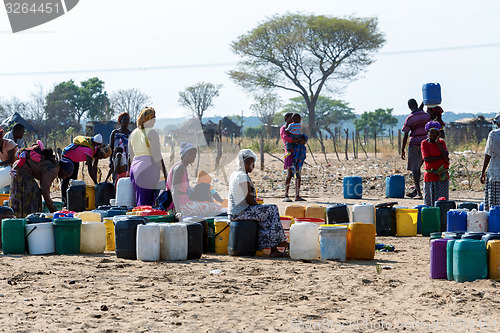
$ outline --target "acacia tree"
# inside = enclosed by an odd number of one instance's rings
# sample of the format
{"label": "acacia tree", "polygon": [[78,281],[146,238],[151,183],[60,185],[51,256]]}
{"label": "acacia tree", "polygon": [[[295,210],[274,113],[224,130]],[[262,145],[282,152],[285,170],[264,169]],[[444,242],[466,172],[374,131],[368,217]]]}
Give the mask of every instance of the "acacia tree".
{"label": "acacia tree", "polygon": [[266,127],[266,133],[269,138],[271,134],[271,129],[274,122],[276,113],[277,113],[281,106],[281,102],[279,96],[273,93],[267,93],[260,96],[255,96],[256,103],[252,104],[250,107],[254,112],[263,125]]}
{"label": "acacia tree", "polygon": [[142,109],[146,106],[151,103],[150,97],[139,90],[139,89],[134,88],[130,89],[124,90],[119,90],[111,94],[111,107],[118,113],[127,112],[132,120],[136,119]]}
{"label": "acacia tree", "polygon": [[354,120],[354,123],[356,130],[364,132],[366,136],[373,134],[375,141],[375,154],[376,150],[377,136],[388,128],[393,127],[397,125],[398,121],[392,114],[393,108],[381,109],[383,108],[379,108],[374,111],[370,112],[364,112],[360,118]]}
{"label": "acacia tree", "polygon": [[204,112],[213,105],[213,99],[219,95],[219,91],[222,86],[221,84],[215,85],[211,83],[206,83],[202,82],[196,84],[192,86],[187,87],[184,91],[179,92],[179,99],[178,101],[180,105],[188,109],[191,113],[193,117],[198,119],[201,124]]}
{"label": "acacia tree", "polygon": [[315,137],[316,121],[315,108],[322,89],[335,82],[346,82],[353,79],[362,70],[373,62],[373,54],[379,50],[385,41],[382,33],[378,31],[377,18],[340,18],[325,16],[289,14],[282,16],[275,16],[262,23],[245,35],[241,36],[231,45],[234,52],[242,57],[237,69],[230,72],[230,77],[247,90],[278,88],[298,93],[302,96],[308,109],[310,134]]}

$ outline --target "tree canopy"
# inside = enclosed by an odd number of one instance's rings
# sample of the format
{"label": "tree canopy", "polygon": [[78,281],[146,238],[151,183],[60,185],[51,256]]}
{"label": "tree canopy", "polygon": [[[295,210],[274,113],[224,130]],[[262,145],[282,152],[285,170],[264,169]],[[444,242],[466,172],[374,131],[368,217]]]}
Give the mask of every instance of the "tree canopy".
{"label": "tree canopy", "polygon": [[367,66],[373,62],[373,55],[386,42],[382,33],[378,31],[377,18],[339,18],[335,17],[294,14],[272,17],[235,41],[231,45],[234,52],[244,59],[239,62],[237,70],[230,71],[231,79],[249,91],[277,88],[295,92],[301,95],[308,109],[311,134],[315,133],[316,119],[315,108],[322,89],[333,83],[347,82],[352,79]]}
{"label": "tree canopy", "polygon": [[250,109],[254,111],[258,118],[261,122],[266,128],[267,135],[270,136],[271,134],[271,128],[274,122],[276,113],[277,113],[281,106],[281,102],[279,96],[273,93],[267,93],[255,97],[256,102],[250,106]]}
{"label": "tree canopy", "polygon": [[381,109],[383,108],[379,108],[374,111],[370,112],[364,112],[359,119],[355,119],[354,122],[356,130],[365,132],[365,134],[380,134],[385,130],[389,128],[393,127],[397,125],[398,121],[392,114],[393,108]]}
{"label": "tree canopy", "polygon": [[132,88],[133,89],[119,90],[111,94],[111,104],[113,109],[118,113],[127,112],[130,116],[131,121],[135,121],[141,110],[151,102],[150,97],[138,89]]}
{"label": "tree canopy", "polygon": [[211,83],[206,83],[202,82],[196,84],[192,86],[187,87],[184,91],[179,92],[179,104],[189,110],[193,117],[198,118],[201,124],[204,112],[213,105],[213,99],[219,95],[219,91],[222,85],[215,85]]}

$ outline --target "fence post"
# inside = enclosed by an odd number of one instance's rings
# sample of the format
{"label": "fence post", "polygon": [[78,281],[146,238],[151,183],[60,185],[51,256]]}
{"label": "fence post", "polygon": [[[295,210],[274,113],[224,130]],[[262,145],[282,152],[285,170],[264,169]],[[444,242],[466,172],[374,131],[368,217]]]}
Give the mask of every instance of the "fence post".
{"label": "fence post", "polygon": [[401,131],[402,130],[398,129],[398,154],[401,155],[401,144],[402,146],[401,137]]}
{"label": "fence post", "polygon": [[349,133],[349,129],[344,129],[344,130],[346,134],[345,152],[345,156],[346,160],[349,160],[348,155],[348,145]]}
{"label": "fence post", "polygon": [[377,133],[378,132],[374,131],[374,152],[376,158],[377,155]]}
{"label": "fence post", "polygon": [[260,136],[260,169],[263,170],[264,170],[264,137],[262,133]]}
{"label": "fence post", "polygon": [[355,134],[353,130],[352,134],[352,138],[353,150],[354,159],[357,159],[356,142],[355,139]]}

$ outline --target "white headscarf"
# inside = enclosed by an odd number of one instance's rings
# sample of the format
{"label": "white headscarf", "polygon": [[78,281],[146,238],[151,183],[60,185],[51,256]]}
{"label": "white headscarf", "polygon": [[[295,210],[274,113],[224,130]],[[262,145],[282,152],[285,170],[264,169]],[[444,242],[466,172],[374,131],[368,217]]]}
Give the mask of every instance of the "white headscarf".
{"label": "white headscarf", "polygon": [[253,158],[256,163],[257,159],[257,155],[250,149],[243,149],[241,150],[240,150],[237,157],[237,161],[239,169],[244,171],[245,169],[245,160],[247,160],[249,158]]}
{"label": "white headscarf", "polygon": [[196,149],[196,148],[193,144],[185,142],[181,142],[181,146],[180,155],[181,157],[190,150],[192,149]]}

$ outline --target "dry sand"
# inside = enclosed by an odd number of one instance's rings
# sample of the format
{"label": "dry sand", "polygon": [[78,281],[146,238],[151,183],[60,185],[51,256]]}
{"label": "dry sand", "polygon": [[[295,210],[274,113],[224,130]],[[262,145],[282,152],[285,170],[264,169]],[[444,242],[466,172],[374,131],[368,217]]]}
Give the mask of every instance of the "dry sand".
{"label": "dry sand", "polygon": [[[344,263],[319,261],[308,263],[286,259],[271,259],[267,257],[232,257],[212,254],[204,255],[201,260],[178,262],[146,262],[117,259],[113,252],[97,255],[61,256],[2,256],[0,260],[1,269],[0,290],[0,330],[16,332],[45,332],[66,331],[89,332],[296,332],[332,332],[336,331],[375,332],[386,328],[390,331],[436,332],[440,330],[478,332],[500,332],[500,306],[499,283],[488,279],[462,283],[429,279],[429,240],[420,236],[411,238],[393,237],[377,237],[377,242],[395,245],[396,252],[376,253],[374,261],[350,260]],[[305,204],[346,202],[350,205],[360,202],[376,203],[388,201],[383,195],[383,178],[377,178],[377,173],[385,178],[384,163],[388,169],[403,169],[400,160],[389,160],[375,168],[373,161],[343,162],[328,168],[331,172],[315,167],[304,170],[304,195],[309,201]],[[266,203],[277,203],[283,213],[285,205],[281,202],[282,189],[274,190],[282,181],[271,184],[272,177],[281,178],[278,162],[272,162],[265,173],[256,169],[253,177]],[[364,198],[360,200],[343,200],[338,173],[346,174],[341,167],[351,165],[361,167],[357,173],[371,180],[364,184]],[[482,192],[453,191],[450,198],[460,201],[481,201]],[[410,207],[423,201],[404,199],[398,203]],[[387,267],[378,274],[375,266],[376,262]],[[363,172],[374,169],[371,174]]]}

